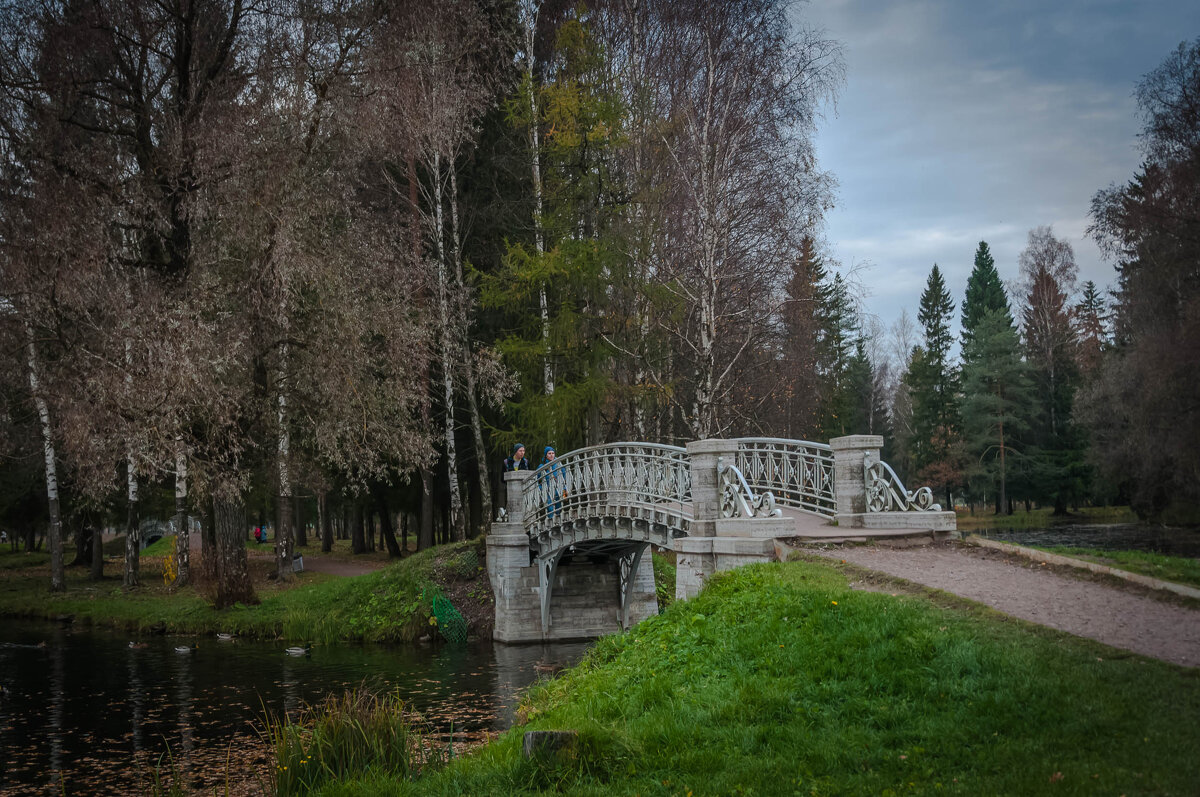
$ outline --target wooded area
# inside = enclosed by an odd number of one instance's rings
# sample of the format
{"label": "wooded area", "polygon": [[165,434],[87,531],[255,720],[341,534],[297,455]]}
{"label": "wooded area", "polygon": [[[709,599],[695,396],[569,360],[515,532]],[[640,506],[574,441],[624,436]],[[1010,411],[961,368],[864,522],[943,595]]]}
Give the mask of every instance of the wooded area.
{"label": "wooded area", "polygon": [[833,202],[833,177],[819,169],[811,138],[844,73],[839,44],[798,23],[803,9],[783,0],[558,2],[475,0],[417,3],[89,0],[50,4],[18,0],[4,4],[0,57],[0,522],[27,535],[48,527],[53,589],[63,585],[63,531],[73,532],[77,558],[103,570],[92,536],[105,524],[128,529],[124,585],[138,586],[136,531],[142,516],[175,517],[186,552],[189,514],[198,516],[218,606],[252,599],[242,547],[248,523],[274,515],[278,578],[290,578],[294,547],[310,523],[327,544],[336,524],[363,550],[378,538],[396,556],[411,527],[420,547],[479,533],[493,515],[500,459],[516,441],[559,449],[625,439],[667,442],[755,434],[821,440],[847,433],[882,433],[901,476],[1006,512],[1010,503],[1130,500],[1150,514],[1197,500],[1197,292],[1200,42],[1182,47],[1139,87],[1147,164],[1132,183],[1096,195],[1093,230],[1119,263],[1119,289],[1110,300],[1091,282],[1076,290],[1072,250],[1046,227],[1031,231],[1016,295],[1008,297],[986,244],[980,244],[957,336],[953,302],[935,265],[915,325],[905,316],[890,332],[859,313],[852,278],[821,254],[821,217]]}

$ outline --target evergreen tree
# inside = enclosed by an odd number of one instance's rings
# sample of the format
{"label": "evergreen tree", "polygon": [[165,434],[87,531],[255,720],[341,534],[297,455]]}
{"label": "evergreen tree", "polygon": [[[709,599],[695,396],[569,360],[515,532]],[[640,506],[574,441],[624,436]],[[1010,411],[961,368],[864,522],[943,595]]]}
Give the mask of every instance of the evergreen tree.
{"label": "evergreen tree", "polygon": [[972,492],[978,495],[989,495],[994,499],[997,514],[1009,512],[1009,474],[1020,455],[1013,447],[1014,441],[1028,429],[1027,415],[1032,395],[1029,368],[1022,358],[1019,338],[1006,302],[1005,306],[986,313],[979,319],[964,350],[962,416],[966,448],[970,458],[968,476]]}
{"label": "evergreen tree", "polygon": [[1108,313],[1105,301],[1094,282],[1088,279],[1082,286],[1082,295],[1080,301],[1074,308],[1075,325],[1078,338],[1077,358],[1080,371],[1085,376],[1092,374],[1099,367],[1102,355],[1107,346],[1107,329]]}
{"label": "evergreen tree", "polygon": [[850,374],[859,332],[859,323],[847,285],[843,277],[835,273],[832,279],[819,286],[817,309],[817,366],[819,405],[819,435],[821,439],[852,433],[859,419],[853,417],[858,400],[856,391],[867,387],[853,385]]}
{"label": "evergreen tree", "polygon": [[949,504],[950,490],[961,482],[961,451],[959,439],[958,395],[958,375],[949,355],[953,340],[950,329],[950,321],[954,312],[954,305],[937,264],[932,269],[920,301],[918,320],[923,329],[923,347],[914,356],[907,378],[912,397],[912,417],[913,429],[912,450],[913,464],[920,477],[945,490]]}
{"label": "evergreen tree", "polygon": [[966,293],[962,307],[962,341],[965,359],[967,347],[974,331],[988,313],[1002,310],[1007,314],[1011,324],[1012,318],[1007,297],[987,243],[982,240],[978,246],[974,261],[974,266],[967,283]]}
{"label": "evergreen tree", "polygon": [[819,436],[820,422],[818,359],[818,331],[824,317],[822,309],[829,299],[825,268],[811,237],[805,236],[801,242],[799,255],[794,262],[792,275],[786,286],[786,298],[782,312],[783,330],[783,364],[785,376],[779,410],[783,420],[782,434],[788,438],[814,439]]}

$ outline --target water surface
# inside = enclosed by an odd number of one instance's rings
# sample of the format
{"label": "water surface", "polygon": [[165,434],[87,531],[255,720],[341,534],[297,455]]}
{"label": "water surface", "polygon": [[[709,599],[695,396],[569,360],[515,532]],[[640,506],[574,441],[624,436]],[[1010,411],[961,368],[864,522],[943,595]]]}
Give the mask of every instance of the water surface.
{"label": "water surface", "polygon": [[1200,530],[1194,528],[1158,526],[1143,524],[1064,524],[1041,529],[1016,529],[994,528],[969,531],[980,536],[1022,544],[1047,547],[1061,546],[1094,548],[1104,550],[1135,550],[1196,558],[1200,558]]}
{"label": "water surface", "polygon": [[[464,738],[509,727],[520,691],[535,680],[546,663],[572,665],[586,651],[586,643],[514,647],[479,640],[464,646],[427,645],[411,646],[349,645],[316,646],[305,658],[286,656],[284,642],[218,641],[213,638],[153,637],[136,640],[147,646],[131,650],[129,636],[106,630],[3,620],[0,629],[0,793],[96,794],[129,792],[168,749],[183,761],[206,759],[208,769],[227,767],[225,760],[244,761],[247,747],[260,748],[254,728],[264,711],[289,712],[332,693],[362,685],[377,691],[394,690],[427,718],[431,730]],[[184,654],[174,649],[195,642],[199,647]]]}

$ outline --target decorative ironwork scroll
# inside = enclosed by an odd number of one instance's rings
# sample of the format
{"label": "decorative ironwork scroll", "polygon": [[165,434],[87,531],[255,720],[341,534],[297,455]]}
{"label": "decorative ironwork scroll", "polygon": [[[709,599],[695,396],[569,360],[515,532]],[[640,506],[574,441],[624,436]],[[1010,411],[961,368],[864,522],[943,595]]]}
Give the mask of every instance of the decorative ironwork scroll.
{"label": "decorative ironwork scroll", "polygon": [[771,492],[777,504],[829,517],[836,516],[837,503],[834,491],[834,466],[832,450],[829,445],[815,442],[772,438],[740,438],[735,464],[753,490]]}
{"label": "decorative ironwork scroll", "polygon": [[867,511],[872,512],[897,511],[941,511],[941,506],[933,502],[933,493],[929,487],[922,487],[912,492],[907,491],[891,467],[884,461],[875,459],[870,453],[864,457],[864,468]]}
{"label": "decorative ironwork scroll", "polygon": [[775,507],[775,497],[769,490],[756,495],[750,488],[739,467],[718,457],[717,466],[720,490],[720,513],[724,518],[739,517],[747,518],[758,517],[777,517],[782,514],[781,510]]}

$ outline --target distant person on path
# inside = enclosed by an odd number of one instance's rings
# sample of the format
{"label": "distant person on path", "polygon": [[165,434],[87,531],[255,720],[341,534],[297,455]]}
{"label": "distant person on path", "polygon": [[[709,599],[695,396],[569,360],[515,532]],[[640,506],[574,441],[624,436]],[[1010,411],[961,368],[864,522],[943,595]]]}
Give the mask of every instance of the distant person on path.
{"label": "distant person on path", "polygon": [[512,455],[504,460],[504,472],[526,470],[531,470],[530,466],[525,456],[525,446],[521,443],[516,443],[512,450]]}

